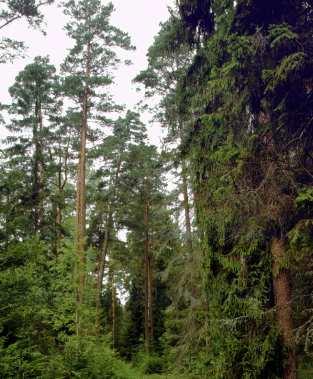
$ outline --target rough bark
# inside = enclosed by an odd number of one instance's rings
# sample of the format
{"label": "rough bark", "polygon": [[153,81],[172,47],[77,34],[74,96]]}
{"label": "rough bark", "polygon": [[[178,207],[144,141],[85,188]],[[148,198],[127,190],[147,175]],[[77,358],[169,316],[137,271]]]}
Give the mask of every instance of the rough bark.
{"label": "rough bark", "polygon": [[273,281],[275,300],[277,322],[281,335],[283,346],[286,350],[287,358],[283,370],[283,379],[297,379],[297,371],[295,348],[294,342],[292,308],[292,302],[290,282],[289,273],[288,269],[283,267],[283,262],[285,258],[285,241],[281,238],[273,238],[271,248],[273,264]]}

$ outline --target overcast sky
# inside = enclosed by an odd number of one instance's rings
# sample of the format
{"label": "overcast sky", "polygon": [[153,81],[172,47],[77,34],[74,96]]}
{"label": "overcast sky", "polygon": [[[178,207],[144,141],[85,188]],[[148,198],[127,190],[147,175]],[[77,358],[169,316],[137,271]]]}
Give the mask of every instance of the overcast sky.
{"label": "overcast sky", "polygon": [[[116,73],[116,83],[112,91],[117,102],[119,103],[126,104],[128,108],[133,108],[140,98],[141,95],[136,92],[136,86],[130,82],[138,72],[146,67],[146,55],[148,47],[152,44],[153,40],[159,29],[159,23],[168,19],[168,6],[172,4],[174,0],[112,0],[116,9],[112,17],[112,23],[130,34],[133,43],[138,49],[129,56],[133,63],[131,66],[120,68]],[[26,22],[21,20],[13,23],[3,30],[1,37],[4,36],[25,42],[28,47],[26,59],[17,59],[13,63],[1,65],[1,83],[0,102],[7,103],[10,99],[8,92],[8,88],[12,85],[17,74],[23,69],[25,65],[31,62],[35,56],[42,55],[44,56],[49,55],[51,62],[57,66],[62,62],[67,53],[67,49],[71,46],[71,42],[67,37],[63,29],[66,19],[62,12],[62,10],[55,5],[46,7],[44,11],[46,23],[45,29],[47,33],[45,37],[41,32],[29,28]],[[161,132],[157,125],[150,128],[149,134],[153,143],[159,142]],[[146,115],[143,117],[145,121],[150,118]]]}

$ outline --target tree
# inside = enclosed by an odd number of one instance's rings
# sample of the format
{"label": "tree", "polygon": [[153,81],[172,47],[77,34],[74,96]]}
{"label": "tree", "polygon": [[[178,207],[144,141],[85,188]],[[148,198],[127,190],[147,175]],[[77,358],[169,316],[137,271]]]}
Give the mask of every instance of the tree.
{"label": "tree", "polygon": [[[43,6],[52,4],[54,0],[41,1],[33,0],[9,0],[11,1],[2,0],[0,3],[0,30],[5,29],[9,25],[18,19],[25,18],[30,25],[35,27],[39,27],[43,20],[43,16],[39,9]],[[0,63],[5,63],[12,60],[23,53],[25,47],[23,42],[15,41],[9,38],[2,38],[0,42]]]}
{"label": "tree", "polygon": [[[172,30],[167,46],[178,51],[187,44],[191,45],[189,54],[193,59],[182,72],[172,90],[177,102],[177,108],[186,118],[181,149],[188,157],[191,167],[196,208],[196,222],[203,254],[204,306],[209,311],[196,313],[209,325],[211,346],[218,346],[229,357],[222,363],[215,347],[206,352],[211,369],[209,376],[243,377],[251,364],[254,375],[266,375],[272,364],[272,357],[266,353],[266,339],[271,337],[275,352],[279,355],[279,343],[283,346],[287,363],[281,367],[285,377],[295,377],[295,363],[290,284],[288,268],[284,264],[287,258],[287,236],[298,213],[291,214],[297,197],[295,188],[301,188],[311,169],[307,153],[311,150],[310,125],[310,112],[307,107],[311,100],[311,90],[308,85],[311,68],[309,40],[306,33],[310,29],[312,13],[309,5],[304,2],[279,2],[272,4],[255,1],[249,3],[228,1],[205,2],[184,0],[177,2],[179,18],[172,17],[164,30]],[[262,331],[258,328],[257,338],[246,340],[244,331],[250,319],[257,323],[257,314],[263,314],[264,310],[272,306],[276,309],[277,323],[281,338],[275,340],[273,324],[268,320],[268,329]],[[158,78],[154,70],[160,66],[155,65],[139,77],[148,87],[158,89],[167,72]],[[253,359],[242,358],[242,364],[234,371],[235,361],[245,356],[245,348],[251,357],[255,356],[255,349],[262,342],[264,354],[256,367]],[[235,313],[241,321],[236,333],[231,329],[226,332],[222,325],[225,318],[236,325]],[[152,61],[162,65],[165,54],[156,42]],[[264,289],[271,291],[271,278],[273,282],[276,305],[264,296]],[[300,115],[302,128],[295,122],[294,114]],[[272,278],[265,275],[269,264],[272,270]],[[171,115],[165,112],[165,120],[171,120]],[[223,373],[217,372],[221,366],[225,367]],[[190,342],[192,354],[197,353]],[[204,375],[206,360],[200,375]],[[270,252],[266,261],[264,251]],[[259,284],[252,283],[256,276]],[[258,304],[254,309],[250,304]]]}
{"label": "tree", "polygon": [[119,229],[123,227],[122,215],[124,205],[121,201],[120,177],[125,168],[130,157],[131,148],[139,144],[143,144],[146,139],[146,130],[140,119],[139,114],[128,110],[124,118],[120,116],[117,120],[112,121],[112,134],[106,137],[95,147],[91,153],[94,158],[98,159],[98,168],[95,173],[95,184],[97,187],[94,198],[95,209],[91,219],[91,227],[89,233],[89,238],[98,251],[97,262],[97,292],[96,296],[97,316],[97,326],[99,331],[100,306],[106,260],[110,259],[109,253],[113,237],[118,234]]}
{"label": "tree", "polygon": [[[86,0],[74,1],[65,2],[65,14],[69,16],[71,20],[66,27],[69,36],[73,39],[75,43],[63,65],[63,71],[67,73],[66,82],[68,96],[77,102],[80,108],[81,119],[80,138],[79,159],[77,175],[76,216],[77,214],[76,231],[77,259],[77,301],[78,307],[83,304],[85,275],[85,250],[86,208],[86,147],[88,135],[93,135],[87,124],[90,120],[104,122],[103,113],[114,109],[108,94],[104,92],[104,87],[112,83],[111,69],[115,67],[119,61],[113,48],[118,47],[126,49],[131,48],[129,35],[110,25],[109,21],[113,8],[113,4],[102,5],[100,0]],[[78,334],[81,324],[78,320]]]}
{"label": "tree", "polygon": [[48,58],[36,57],[34,63],[26,66],[24,70],[17,76],[15,84],[10,88],[10,92],[13,102],[8,109],[12,119],[11,123],[7,126],[8,130],[13,133],[7,140],[8,148],[6,152],[8,158],[13,159],[11,169],[16,170],[18,161],[21,168],[26,191],[22,202],[27,204],[26,210],[31,216],[32,221],[28,226],[38,233],[49,224],[45,221],[44,206],[44,202],[47,195],[48,182],[47,173],[49,164],[47,158],[49,152],[48,137],[48,132],[49,128],[47,122],[52,113],[57,105],[56,95],[57,87],[57,80],[54,66],[49,64]]}
{"label": "tree", "polygon": [[[311,8],[306,2],[276,2],[272,4],[255,1],[248,3],[216,2],[209,8],[214,16],[206,18],[214,21],[215,27],[204,30],[198,27],[203,15],[196,12],[201,6],[199,2],[179,2],[182,21],[187,23],[194,34],[201,33],[194,62],[188,71],[184,85],[186,95],[200,101],[200,111],[190,138],[196,175],[198,225],[204,225],[203,236],[212,233],[209,245],[211,270],[217,274],[220,270],[221,258],[211,256],[219,245],[222,249],[222,254],[241,244],[237,237],[244,238],[251,233],[264,235],[259,241],[261,245],[265,242],[263,238],[270,235],[272,240],[267,245],[272,252],[270,258],[273,262],[272,275],[277,312],[277,324],[281,334],[281,341],[286,351],[286,363],[283,368],[283,377],[294,378],[296,374],[292,317],[291,297],[288,268],[282,262],[286,260],[286,240],[295,216],[291,216],[296,195],[295,188],[301,188],[303,182],[295,172],[310,171],[303,162],[304,157],[311,148],[309,112],[307,106],[311,99],[311,91],[306,84],[311,71],[311,62],[308,58],[310,42],[306,38],[304,19],[310,29]],[[219,216],[214,209],[214,202],[220,213],[224,215],[223,232],[227,237],[222,245],[214,236],[218,230],[212,230],[212,219],[218,229]],[[251,274],[246,256],[241,258],[238,269],[244,276]],[[212,175],[221,179],[215,186],[217,192],[214,194]],[[301,128],[295,121],[294,114],[301,116]],[[290,165],[291,156],[301,158]],[[206,97],[197,95],[206,90]],[[218,193],[222,187],[226,194]],[[196,91],[191,87],[196,83]],[[245,223],[249,219],[250,227]],[[240,141],[245,140],[245,147]],[[245,198],[240,198],[244,192]],[[299,45],[294,41],[301,41]]]}
{"label": "tree", "polygon": [[153,45],[149,48],[148,57],[148,68],[140,73],[135,79],[135,81],[144,84],[147,98],[155,95],[161,96],[160,101],[155,110],[156,118],[161,122],[162,126],[167,128],[168,134],[165,141],[167,148],[171,151],[167,151],[170,163],[170,166],[180,166],[181,190],[183,196],[182,207],[184,211],[185,225],[185,236],[187,248],[192,255],[191,205],[189,193],[189,182],[188,163],[181,153],[180,148],[185,138],[184,133],[184,125],[188,120],[189,115],[180,107],[179,94],[177,88],[191,62],[191,53],[189,47],[186,43],[179,44],[177,40],[179,32],[179,20],[176,14],[172,11],[171,17],[168,21],[161,25],[161,29],[155,39]]}
{"label": "tree", "polygon": [[15,0],[5,1],[1,0],[1,9],[0,18],[1,22],[0,29],[6,28],[5,27],[18,19],[25,17],[29,23],[35,25],[39,25],[42,21],[43,17],[40,11],[41,7],[48,4],[52,4],[54,0],[41,1],[31,0],[22,0],[24,1]]}
{"label": "tree", "polygon": [[[129,292],[134,293],[141,286],[143,304],[140,305],[144,311],[142,330],[144,334],[145,351],[149,354],[155,350],[160,335],[156,334],[155,329],[156,317],[158,305],[156,296],[158,285],[159,262],[163,259],[163,254],[168,250],[166,246],[172,238],[172,226],[169,220],[168,200],[164,194],[164,180],[160,158],[154,146],[139,144],[131,149],[120,184],[124,188],[123,192],[124,196],[123,203],[128,204],[124,218],[124,225],[130,230],[128,243],[134,257],[135,272],[130,273],[135,276]],[[139,345],[139,335],[136,344]],[[167,305],[163,303],[163,308]]]}

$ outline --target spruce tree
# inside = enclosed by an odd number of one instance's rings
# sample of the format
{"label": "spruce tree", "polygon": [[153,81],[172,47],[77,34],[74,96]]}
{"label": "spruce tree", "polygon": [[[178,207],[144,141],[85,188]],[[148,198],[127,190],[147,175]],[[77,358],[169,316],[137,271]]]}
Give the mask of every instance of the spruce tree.
{"label": "spruce tree", "polygon": [[[311,6],[304,2],[276,2],[272,4],[255,1],[238,3],[217,1],[210,4],[209,10],[214,17],[207,16],[208,26],[214,21],[214,27],[201,28],[203,13],[197,13],[201,6],[200,2],[180,1],[179,6],[182,22],[187,24],[192,35],[198,37],[195,45],[196,55],[183,83],[184,105],[189,103],[197,113],[190,139],[194,172],[198,222],[203,238],[208,236],[207,255],[209,271],[208,288],[213,289],[212,282],[220,283],[223,272],[237,270],[229,278],[238,277],[238,284],[245,285],[256,269],[251,266],[264,249],[271,252],[267,260],[272,263],[272,279],[274,288],[275,308],[280,339],[275,342],[279,354],[279,342],[283,346],[286,359],[281,368],[283,377],[296,378],[296,365],[292,317],[292,296],[290,290],[290,267],[286,267],[288,235],[298,214],[294,207],[297,196],[296,188],[302,188],[305,175],[301,179],[295,172],[307,171],[310,164],[305,156],[311,148],[310,128],[310,114],[311,90],[308,86],[307,74],[311,72],[310,43],[307,38],[311,17]],[[241,258],[235,255],[239,247],[248,250]],[[256,295],[240,294],[239,298],[248,300]],[[264,279],[263,287],[271,289],[269,278]],[[259,298],[265,307],[271,306],[269,300]],[[296,113],[301,119],[300,128],[294,117]],[[254,243],[246,241],[249,234],[254,236]],[[224,307],[221,296],[219,306],[222,315]],[[270,370],[264,361],[262,370]],[[241,378],[245,370],[236,374]],[[223,337],[217,335],[216,343]],[[230,333],[230,338],[234,338],[236,334]],[[231,295],[232,301],[236,300],[236,296]],[[264,271],[267,263],[263,260]],[[253,375],[258,375],[255,367]]]}

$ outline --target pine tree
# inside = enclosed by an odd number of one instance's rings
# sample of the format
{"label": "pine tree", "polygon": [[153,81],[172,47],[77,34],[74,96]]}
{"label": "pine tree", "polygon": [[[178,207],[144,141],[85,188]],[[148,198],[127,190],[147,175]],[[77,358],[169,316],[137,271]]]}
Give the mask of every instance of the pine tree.
{"label": "pine tree", "polygon": [[47,158],[49,151],[48,136],[49,132],[49,118],[54,110],[56,105],[55,94],[57,83],[54,66],[49,64],[48,59],[37,57],[33,63],[26,66],[24,70],[17,76],[15,84],[10,88],[10,92],[13,102],[8,108],[12,122],[6,126],[12,134],[7,140],[8,147],[6,151],[7,158],[11,159],[12,169],[16,170],[20,167],[20,174],[23,175],[24,187],[25,192],[22,201],[26,206],[25,211],[30,215],[32,222],[27,224],[30,230],[40,233],[47,224],[45,220],[44,207],[45,198],[47,197],[49,160]]}
{"label": "pine tree", "polygon": [[[85,245],[86,231],[86,163],[87,154],[86,150],[87,140],[96,131],[92,132],[88,125],[90,120],[105,123],[103,113],[114,110],[110,96],[105,92],[104,88],[113,82],[111,71],[119,62],[113,47],[120,47],[126,49],[131,49],[129,36],[111,25],[109,20],[114,8],[112,4],[104,5],[98,0],[87,0],[65,2],[65,13],[71,18],[66,27],[69,36],[73,39],[75,44],[65,61],[63,71],[67,74],[66,81],[67,93],[79,106],[81,117],[79,160],[77,173],[76,224],[77,266],[77,301],[78,307],[82,306],[84,299],[84,294],[86,251]],[[80,333],[79,309],[78,311],[77,333]]]}
{"label": "pine tree", "polygon": [[[24,17],[30,25],[34,27],[40,27],[43,20],[43,16],[40,12],[40,8],[46,5],[52,4],[54,0],[41,1],[33,0],[9,0],[11,1],[2,0],[0,3],[0,30],[5,29],[8,25]],[[23,54],[26,45],[22,42],[13,40],[9,38],[2,37],[0,41],[0,63],[6,63]]]}
{"label": "pine tree", "polygon": [[97,316],[97,326],[99,331],[100,306],[104,275],[105,266],[106,260],[111,259],[109,253],[111,246],[113,237],[118,234],[119,228],[123,227],[123,204],[121,200],[120,178],[130,157],[129,155],[132,148],[139,144],[143,144],[146,139],[146,130],[140,119],[138,113],[127,111],[125,117],[120,117],[116,120],[112,122],[112,134],[106,137],[95,147],[91,153],[94,158],[98,159],[98,168],[95,173],[94,178],[97,189],[93,200],[95,205],[95,209],[91,219],[91,227],[89,233],[89,238],[98,251],[97,264],[97,292],[96,296]]}
{"label": "pine tree", "polygon": [[167,130],[168,134],[164,142],[167,143],[164,148],[169,156],[170,166],[179,166],[180,170],[180,182],[181,192],[183,196],[182,207],[184,212],[185,224],[185,232],[186,246],[190,254],[192,253],[191,203],[189,189],[189,182],[188,163],[181,152],[180,148],[185,138],[184,125],[188,122],[190,115],[180,107],[179,94],[177,88],[191,62],[191,53],[187,44],[183,42],[180,46],[176,45],[176,38],[180,31],[179,19],[172,10],[171,18],[166,23],[162,24],[161,29],[155,39],[153,44],[149,49],[148,56],[149,60],[147,69],[141,72],[134,81],[144,84],[146,96],[149,97],[158,95],[161,96],[160,101],[155,110],[156,117]]}
{"label": "pine tree", "polygon": [[[158,254],[160,262],[163,259],[162,254],[166,250],[165,246],[172,237],[170,226],[166,233],[162,226],[165,228],[170,224],[168,221],[169,213],[167,200],[164,194],[164,179],[159,155],[154,146],[140,144],[133,147],[126,165],[120,185],[124,187],[124,203],[128,205],[125,216],[125,226],[130,230],[129,237],[129,243],[133,252],[135,260],[135,266],[138,271],[131,274],[137,276],[130,291],[133,292],[137,286],[141,286],[142,296],[143,302],[141,306],[144,312],[142,331],[144,334],[144,340],[145,350],[148,354],[154,351],[158,342],[159,335],[156,334],[155,329],[156,317],[158,304],[156,302],[158,268]],[[168,240],[167,238],[167,232],[170,236]]]}

